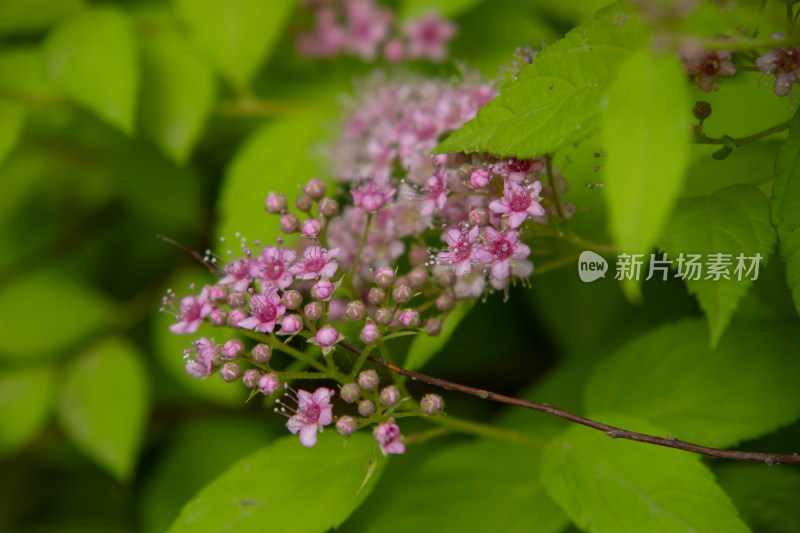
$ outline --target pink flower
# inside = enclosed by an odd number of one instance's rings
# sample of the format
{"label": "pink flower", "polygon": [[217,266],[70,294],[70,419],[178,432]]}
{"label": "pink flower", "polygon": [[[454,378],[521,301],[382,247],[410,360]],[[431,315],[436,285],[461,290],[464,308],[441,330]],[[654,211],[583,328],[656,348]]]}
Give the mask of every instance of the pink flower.
{"label": "pink flower", "polygon": [[[793,85],[800,74],[800,48],[782,48],[774,50],[763,55],[756,59],[756,65],[760,71],[771,74],[775,74],[775,81],[773,89],[778,96],[782,97],[790,94]],[[773,39],[785,39],[784,35],[775,32],[772,36]]]}
{"label": "pink flower", "polygon": [[187,361],[185,368],[186,372],[194,377],[200,378],[204,378],[211,375],[215,367],[221,363],[221,357],[219,347],[215,344],[213,339],[209,339],[205,337],[202,337],[192,343],[192,348],[184,351]]}
{"label": "pink flower", "polygon": [[490,203],[489,207],[493,212],[503,214],[509,213],[507,221],[509,227],[513,229],[518,228],[526,220],[528,216],[541,216],[545,214],[545,210],[537,200],[542,189],[542,184],[538,180],[526,187],[512,182],[506,183],[504,190],[504,198],[500,200],[495,200]]}
{"label": "pink flower", "polygon": [[298,52],[302,55],[309,57],[329,57],[334,56],[341,52],[345,46],[347,37],[343,28],[338,25],[337,16],[334,10],[328,8],[324,8],[319,10],[316,18],[314,32],[302,34],[298,37]]}
{"label": "pink flower", "polygon": [[691,48],[683,51],[683,58],[685,70],[689,76],[697,77],[698,88],[708,93],[715,88],[716,81],[721,77],[731,77],[735,74],[736,70],[733,64],[729,59],[731,55],[731,51],[711,51],[695,48]]}
{"label": "pink flower", "polygon": [[377,8],[370,0],[350,0],[346,5],[346,11],[348,22],[347,46],[350,51],[368,61],[374,60],[377,54],[377,47],[388,36],[393,14],[390,10]]}
{"label": "pink flower", "polygon": [[344,339],[344,336],[339,333],[333,326],[324,326],[318,330],[317,334],[313,339],[309,339],[310,343],[320,346],[324,354],[329,353],[337,343]]}
{"label": "pink flower", "polygon": [[304,447],[313,447],[317,441],[317,432],[323,432],[323,427],[331,424],[333,419],[330,401],[335,392],[322,386],[312,394],[304,390],[299,390],[297,394],[298,400],[298,407],[295,415],[287,421],[286,426],[292,434],[300,433],[300,442]]}
{"label": "pink flower", "polygon": [[178,322],[169,327],[171,332],[177,334],[190,334],[195,333],[206,316],[210,314],[212,310],[212,306],[208,300],[208,288],[204,287],[198,296],[189,295],[182,298],[179,306],[179,310],[177,316]]}
{"label": "pink flower", "polygon": [[401,435],[399,427],[395,424],[393,418],[388,421],[374,428],[373,435],[384,454],[403,454],[405,451],[405,447],[401,440]]}
{"label": "pink flower", "polygon": [[293,276],[290,274],[289,269],[292,263],[296,258],[296,251],[289,249],[284,249],[278,246],[273,246],[264,248],[257,262],[258,274],[264,281],[262,285],[262,291],[267,287],[276,287],[283,290],[289,287],[293,281]]}
{"label": "pink flower", "polygon": [[448,246],[448,251],[440,252],[437,256],[436,260],[437,264],[448,265],[455,265],[455,276],[462,276],[470,273],[473,260],[473,247],[479,234],[479,227],[473,226],[469,231],[465,231],[454,228],[449,228],[445,233],[445,241]]}
{"label": "pink flower", "polygon": [[296,275],[298,279],[307,280],[315,279],[321,276],[333,277],[338,267],[338,263],[332,260],[340,254],[340,248],[335,248],[329,251],[319,246],[309,246],[303,253],[302,263],[293,264],[290,268],[290,272]]}
{"label": "pink flower", "polygon": [[286,309],[277,293],[277,289],[271,288],[264,294],[255,294],[251,296],[250,303],[250,308],[252,316],[235,321],[235,326],[244,329],[251,329],[262,333],[271,332],[274,330],[277,319],[284,314]]}
{"label": "pink flower", "polygon": [[427,186],[424,190],[425,199],[419,212],[423,216],[431,215],[437,208],[440,210],[444,207],[447,201],[447,191],[448,193],[446,169],[442,166],[436,168],[435,174],[427,180]]}
{"label": "pink flower", "polygon": [[242,258],[238,258],[228,263],[224,268],[225,275],[218,283],[221,285],[231,285],[232,291],[239,291],[246,290],[249,286],[252,278],[251,273],[251,264],[249,259]]}
{"label": "pink flower", "polygon": [[301,229],[301,234],[305,237],[313,240],[318,238],[320,231],[322,227],[322,223],[318,219],[314,218],[303,221]]}
{"label": "pink flower", "polygon": [[490,280],[504,281],[511,275],[511,261],[522,261],[530,255],[530,248],[526,245],[519,242],[519,232],[511,230],[501,233],[492,227],[486,227],[484,236],[487,244],[476,255],[479,261],[485,264],[491,264],[490,275]]}
{"label": "pink flower", "polygon": [[436,62],[442,62],[448,58],[448,45],[450,41],[457,33],[456,25],[449,20],[442,18],[437,13],[431,13],[420,19],[408,22],[404,27],[404,33],[409,41],[408,54],[409,58],[426,58]]}
{"label": "pink flower", "polygon": [[490,168],[495,174],[500,175],[513,182],[520,183],[525,180],[529,172],[534,173],[540,172],[544,167],[544,162],[541,158],[531,159],[519,159],[513,157],[511,158],[502,160],[491,165]]}
{"label": "pink flower", "polygon": [[378,211],[385,205],[391,201],[396,189],[387,186],[385,188],[379,185],[374,180],[369,180],[358,188],[350,191],[356,204],[363,208],[366,212],[374,213]]}

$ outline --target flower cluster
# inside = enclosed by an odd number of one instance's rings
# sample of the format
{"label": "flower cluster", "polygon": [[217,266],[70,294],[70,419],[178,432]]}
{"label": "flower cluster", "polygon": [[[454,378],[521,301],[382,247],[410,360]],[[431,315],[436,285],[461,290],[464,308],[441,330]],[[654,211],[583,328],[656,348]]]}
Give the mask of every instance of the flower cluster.
{"label": "flower cluster", "polygon": [[685,46],[681,53],[682,58],[686,72],[690,76],[695,78],[699,89],[707,93],[713,89],[717,89],[716,84],[721,77],[732,77],[736,72],[736,68],[730,60],[732,51],[711,51],[702,49],[695,46]]}
{"label": "flower cluster", "polygon": [[373,61],[380,56],[390,62],[420,59],[443,63],[449,56],[449,43],[458,31],[454,23],[432,12],[399,25],[395,13],[390,9],[381,6],[372,0],[311,0],[304,3],[306,8],[312,13],[314,20],[313,30],[299,34],[297,41],[298,52],[303,56],[324,58],[342,55],[354,55],[366,61]]}
{"label": "flower cluster", "polygon": [[[775,78],[773,89],[776,95],[782,97],[791,94],[792,87],[800,75],[800,48],[781,48],[773,50],[761,56],[756,59],[756,65],[760,71],[766,74],[773,74]],[[771,37],[777,40],[786,38],[785,34],[775,33]]]}

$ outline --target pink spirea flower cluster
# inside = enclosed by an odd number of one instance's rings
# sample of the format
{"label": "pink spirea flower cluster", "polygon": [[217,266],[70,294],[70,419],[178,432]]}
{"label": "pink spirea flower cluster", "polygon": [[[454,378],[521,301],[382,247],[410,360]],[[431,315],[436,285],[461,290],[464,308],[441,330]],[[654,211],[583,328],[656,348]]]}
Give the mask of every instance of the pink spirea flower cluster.
{"label": "pink spirea flower cluster", "polygon": [[323,58],[344,55],[354,55],[366,61],[375,61],[379,56],[390,62],[421,59],[441,63],[448,58],[450,42],[457,32],[457,27],[453,22],[432,12],[399,25],[395,12],[373,0],[310,0],[303,5],[314,17],[313,29],[299,34],[297,40],[297,49],[301,56]]}
{"label": "pink spirea flower cluster", "polygon": [[[766,74],[771,74],[775,76],[773,88],[775,94],[781,97],[786,96],[791,94],[792,87],[800,75],[800,48],[790,47],[776,49],[764,54],[756,59],[756,65],[759,70]],[[777,40],[786,38],[785,34],[775,33],[771,37]]]}
{"label": "pink spirea flower cluster", "polygon": [[732,54],[732,51],[711,51],[702,49],[695,46],[686,46],[681,52],[681,56],[684,63],[685,70],[688,75],[695,78],[699,89],[707,93],[717,88],[716,84],[721,77],[732,77],[736,72],[736,68],[730,59]]}

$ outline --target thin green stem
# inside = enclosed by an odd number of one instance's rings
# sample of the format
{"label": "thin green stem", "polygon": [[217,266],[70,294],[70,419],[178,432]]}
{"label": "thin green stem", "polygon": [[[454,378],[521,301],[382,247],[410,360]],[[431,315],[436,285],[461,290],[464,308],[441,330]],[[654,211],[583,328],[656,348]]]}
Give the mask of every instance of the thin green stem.
{"label": "thin green stem", "polygon": [[350,382],[354,381],[358,373],[361,369],[368,356],[372,350],[376,345],[372,344],[366,346],[361,352],[352,368],[351,372],[348,377]]}
{"label": "thin green stem", "polygon": [[790,38],[778,39],[765,38],[749,39],[715,40],[709,40],[699,43],[699,46],[708,50],[720,50],[743,51],[762,48],[774,49],[781,48],[795,47],[800,44],[800,40],[796,37],[788,37]]}
{"label": "thin green stem", "polygon": [[545,157],[546,170],[548,182],[552,190],[553,198],[557,213],[563,229],[563,234],[566,236],[571,236],[572,232],[568,224],[556,183],[552,165],[552,156],[548,153]]}
{"label": "thin green stem", "polygon": [[733,138],[728,136],[724,136],[720,138],[714,138],[708,137],[703,134],[699,135],[692,141],[697,144],[722,145],[734,147],[740,147],[749,143],[755,142],[769,136],[787,129],[791,126],[792,121],[791,119],[756,133],[745,137],[737,138]]}

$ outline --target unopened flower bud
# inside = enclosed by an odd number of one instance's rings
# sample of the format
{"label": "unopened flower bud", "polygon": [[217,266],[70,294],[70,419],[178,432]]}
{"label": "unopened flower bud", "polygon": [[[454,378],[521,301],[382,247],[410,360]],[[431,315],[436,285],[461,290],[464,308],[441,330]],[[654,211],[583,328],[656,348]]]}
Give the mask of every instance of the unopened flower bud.
{"label": "unopened flower bud", "polygon": [[378,305],[382,303],[386,300],[386,292],[382,288],[378,287],[372,287],[368,293],[367,300],[374,305]]}
{"label": "unopened flower bud", "polygon": [[405,55],[405,52],[403,44],[399,39],[391,39],[384,44],[383,55],[386,60],[391,63],[397,63],[403,60]]}
{"label": "unopened flower bud", "polygon": [[420,318],[419,314],[416,310],[410,309],[403,309],[398,316],[398,319],[403,326],[407,328],[413,328],[419,326],[420,322]]}
{"label": "unopened flower bud", "polygon": [[326,301],[330,300],[337,286],[327,278],[323,277],[314,284],[311,290],[312,297],[321,301]]}
{"label": "unopened flower bud", "polygon": [[368,319],[367,322],[361,331],[359,335],[360,340],[366,344],[376,344],[380,340],[381,336],[380,330],[376,324],[372,321]]}
{"label": "unopened flower bud", "polygon": [[392,292],[392,296],[394,301],[399,303],[403,303],[408,302],[411,298],[411,289],[406,285],[396,285]]}
{"label": "unopened flower bud", "polygon": [[251,357],[254,362],[259,364],[263,364],[269,361],[271,357],[272,352],[272,348],[269,344],[259,343],[251,351]]}
{"label": "unopened flower bud", "polygon": [[256,388],[261,377],[261,372],[255,369],[248,369],[244,374],[242,378],[243,382],[247,388],[252,389]]}
{"label": "unopened flower bud", "polygon": [[394,315],[394,310],[389,307],[383,307],[376,310],[375,317],[375,321],[379,324],[383,325],[387,325],[391,323],[393,319]]}
{"label": "unopened flower bud", "polygon": [[482,226],[486,226],[489,222],[490,217],[489,213],[486,209],[482,208],[475,208],[470,211],[468,218],[471,225],[482,227]]}
{"label": "unopened flower bud", "polygon": [[324,196],[327,191],[327,186],[321,181],[317,179],[312,179],[305,185],[304,189],[304,193],[313,199],[318,200]]}
{"label": "unopened flower bud", "polygon": [[293,335],[302,330],[304,325],[301,317],[296,314],[288,314],[281,319],[281,330],[277,332],[277,335]]}
{"label": "unopened flower bud", "polygon": [[472,174],[476,169],[475,165],[469,164],[462,164],[458,170],[458,174],[459,178],[463,181],[469,181]]}
{"label": "unopened flower bud", "polygon": [[348,415],[340,416],[336,423],[336,427],[337,433],[341,436],[347,436],[351,435],[356,431],[357,427],[357,421],[355,417]]}
{"label": "unopened flower bud", "polygon": [[227,382],[232,382],[237,380],[241,375],[241,368],[237,363],[233,362],[226,362],[220,369],[220,374],[223,380]]}
{"label": "unopened flower bud", "polygon": [[299,227],[300,222],[297,216],[290,212],[285,212],[281,217],[279,223],[279,227],[282,232],[287,233],[293,233],[297,231]]}
{"label": "unopened flower bud", "polygon": [[313,199],[308,195],[304,193],[300,193],[295,199],[295,205],[297,209],[303,212],[308,212],[311,208],[313,204]]}
{"label": "unopened flower bud", "polygon": [[420,403],[421,411],[427,415],[436,415],[440,414],[445,405],[440,395],[432,394],[427,394],[421,399]]}
{"label": "unopened flower bud", "polygon": [[337,201],[331,198],[324,198],[319,202],[318,207],[321,215],[327,218],[333,217],[339,214],[339,205]]}
{"label": "unopened flower bud", "polygon": [[302,303],[302,296],[300,292],[296,290],[292,289],[287,291],[283,293],[281,300],[288,310],[289,309],[294,310],[299,308]]}
{"label": "unopened flower bud", "polygon": [[226,310],[218,307],[214,307],[207,317],[210,324],[217,327],[223,326],[227,325],[227,321],[229,314]]}
{"label": "unopened flower bud", "polygon": [[247,298],[245,294],[241,292],[231,292],[228,297],[228,305],[233,309],[246,306]]}
{"label": "unopened flower bud", "polygon": [[321,318],[324,312],[323,306],[320,302],[316,301],[310,303],[305,306],[304,311],[305,316],[311,321],[315,321]]}
{"label": "unopened flower bud", "polygon": [[470,185],[474,188],[478,190],[482,190],[488,187],[491,180],[491,173],[487,169],[483,168],[479,168],[472,173],[470,177]]}
{"label": "unopened flower bud", "polygon": [[186,372],[193,377],[198,378],[203,378],[207,377],[211,375],[211,370],[204,364],[200,361],[196,360],[191,360],[186,362],[185,369]]}
{"label": "unopened flower bud", "polygon": [[427,334],[432,337],[438,336],[441,332],[442,324],[440,320],[435,318],[428,318],[425,323],[424,328]]}
{"label": "unopened flower bud", "polygon": [[212,285],[209,291],[209,298],[212,302],[217,303],[221,303],[226,302],[228,293],[228,289],[226,286],[216,285]]}
{"label": "unopened flower bud", "polygon": [[696,118],[700,120],[704,120],[710,116],[712,112],[711,104],[706,101],[699,101],[695,103],[693,109],[693,113]]}
{"label": "unopened flower bud", "polygon": [[322,224],[317,218],[308,219],[302,222],[301,234],[305,237],[312,240],[318,238],[322,227]]}
{"label": "unopened flower bud", "polygon": [[358,300],[347,302],[345,312],[345,318],[348,320],[359,320],[363,319],[366,314],[366,306],[362,301]]}
{"label": "unopened flower bud", "polygon": [[359,400],[361,392],[357,383],[348,383],[343,385],[340,390],[340,396],[345,402],[349,403],[353,403]]}
{"label": "unopened flower bud", "polygon": [[400,401],[401,395],[399,390],[394,386],[388,386],[381,390],[380,395],[380,403],[386,407],[391,407],[395,405]]}
{"label": "unopened flower bud", "polygon": [[425,284],[428,280],[428,274],[427,270],[423,267],[416,267],[408,273],[408,281],[410,288],[416,291],[420,290]]}
{"label": "unopened flower bud", "polygon": [[359,373],[358,378],[358,383],[361,388],[366,391],[372,391],[378,386],[379,380],[378,374],[375,370],[369,369]]}
{"label": "unopened flower bud", "polygon": [[268,213],[273,214],[280,214],[284,210],[285,210],[288,204],[287,199],[285,195],[276,193],[274,192],[270,192],[267,197],[265,204],[265,208]]}
{"label": "unopened flower bud", "polygon": [[453,308],[454,304],[454,299],[452,294],[448,291],[443,293],[438,297],[436,301],[436,305],[437,309],[443,312],[449,311]]}
{"label": "unopened flower bud", "polygon": [[231,360],[241,357],[244,352],[244,346],[241,340],[234,338],[224,343],[222,350],[222,354],[224,359]]}
{"label": "unopened flower bud", "polygon": [[375,273],[373,280],[375,284],[381,287],[385,288],[391,286],[395,279],[395,274],[394,270],[388,267],[383,267],[378,269]]}
{"label": "unopened flower bud", "polygon": [[318,345],[324,348],[329,348],[339,342],[342,338],[341,334],[332,326],[325,326],[319,329],[314,339]]}
{"label": "unopened flower bud", "polygon": [[357,410],[360,416],[366,418],[375,413],[376,407],[374,403],[370,400],[367,399],[360,401],[358,405]]}
{"label": "unopened flower bud", "polygon": [[452,287],[457,280],[454,271],[450,270],[445,270],[439,274],[438,279],[438,283],[444,287]]}
{"label": "unopened flower bud", "polygon": [[280,383],[278,375],[274,373],[264,374],[266,375],[261,376],[258,382],[258,387],[261,392],[268,396],[272,394],[279,389]]}

